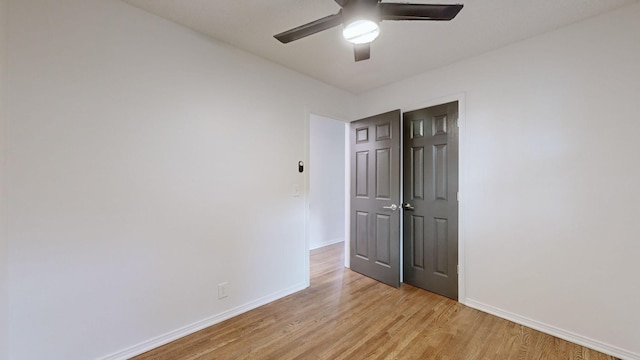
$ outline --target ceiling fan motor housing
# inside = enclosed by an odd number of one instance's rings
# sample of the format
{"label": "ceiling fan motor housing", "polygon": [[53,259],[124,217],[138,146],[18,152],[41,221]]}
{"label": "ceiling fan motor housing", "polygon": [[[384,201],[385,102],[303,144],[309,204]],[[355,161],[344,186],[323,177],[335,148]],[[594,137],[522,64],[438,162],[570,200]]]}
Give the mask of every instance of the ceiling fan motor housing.
{"label": "ceiling fan motor housing", "polygon": [[357,20],[369,20],[379,24],[381,19],[379,10],[378,1],[364,0],[351,0],[346,3],[341,10],[343,19],[343,27]]}

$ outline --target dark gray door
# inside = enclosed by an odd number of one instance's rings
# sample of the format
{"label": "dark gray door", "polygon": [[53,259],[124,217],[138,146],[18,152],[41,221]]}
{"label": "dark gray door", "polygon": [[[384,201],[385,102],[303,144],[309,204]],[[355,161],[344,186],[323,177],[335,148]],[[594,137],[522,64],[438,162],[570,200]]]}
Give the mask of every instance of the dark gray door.
{"label": "dark gray door", "polygon": [[458,257],[458,146],[458,102],[445,104],[410,112],[404,114],[403,197],[404,218],[403,223],[403,282],[458,300],[458,277],[457,273]]}
{"label": "dark gray door", "polygon": [[350,134],[351,176],[351,208],[350,265],[353,270],[392,286],[400,287],[400,241],[399,236],[401,212],[398,208],[400,204],[400,110],[391,112],[352,122]]}

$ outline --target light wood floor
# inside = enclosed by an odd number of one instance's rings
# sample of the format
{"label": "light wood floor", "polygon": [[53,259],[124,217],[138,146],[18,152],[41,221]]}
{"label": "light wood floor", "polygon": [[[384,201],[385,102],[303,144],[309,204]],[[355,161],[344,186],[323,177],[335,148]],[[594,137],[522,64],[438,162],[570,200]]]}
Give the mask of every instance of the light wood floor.
{"label": "light wood floor", "polygon": [[448,299],[405,284],[399,289],[392,288],[344,268],[342,243],[311,251],[311,286],[307,289],[198,332],[146,353],[133,359],[397,359],[538,359],[543,360],[560,359],[593,360],[614,358],[470,308]]}

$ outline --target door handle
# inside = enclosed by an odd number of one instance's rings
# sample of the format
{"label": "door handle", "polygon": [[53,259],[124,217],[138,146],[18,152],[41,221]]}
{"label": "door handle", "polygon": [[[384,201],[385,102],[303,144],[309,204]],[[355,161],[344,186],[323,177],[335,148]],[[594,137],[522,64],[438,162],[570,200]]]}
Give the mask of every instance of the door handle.
{"label": "door handle", "polygon": [[392,204],[389,206],[383,206],[384,209],[391,209],[389,210],[394,211],[398,209],[398,206],[396,204]]}
{"label": "door handle", "polygon": [[415,206],[414,208],[410,203],[404,203],[403,202],[402,207],[404,210],[408,210],[412,211],[415,210]]}

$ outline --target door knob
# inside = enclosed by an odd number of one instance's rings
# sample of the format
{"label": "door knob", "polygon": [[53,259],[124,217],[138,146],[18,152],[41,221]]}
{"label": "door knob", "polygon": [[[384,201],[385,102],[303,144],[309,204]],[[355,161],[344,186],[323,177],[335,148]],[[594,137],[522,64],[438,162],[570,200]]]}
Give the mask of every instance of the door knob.
{"label": "door knob", "polygon": [[383,206],[384,209],[391,209],[389,210],[394,211],[398,209],[398,206],[396,204],[392,204],[389,206]]}
{"label": "door knob", "polygon": [[415,210],[415,206],[414,208],[410,203],[404,203],[403,202],[402,207],[404,210],[408,210],[412,211]]}

